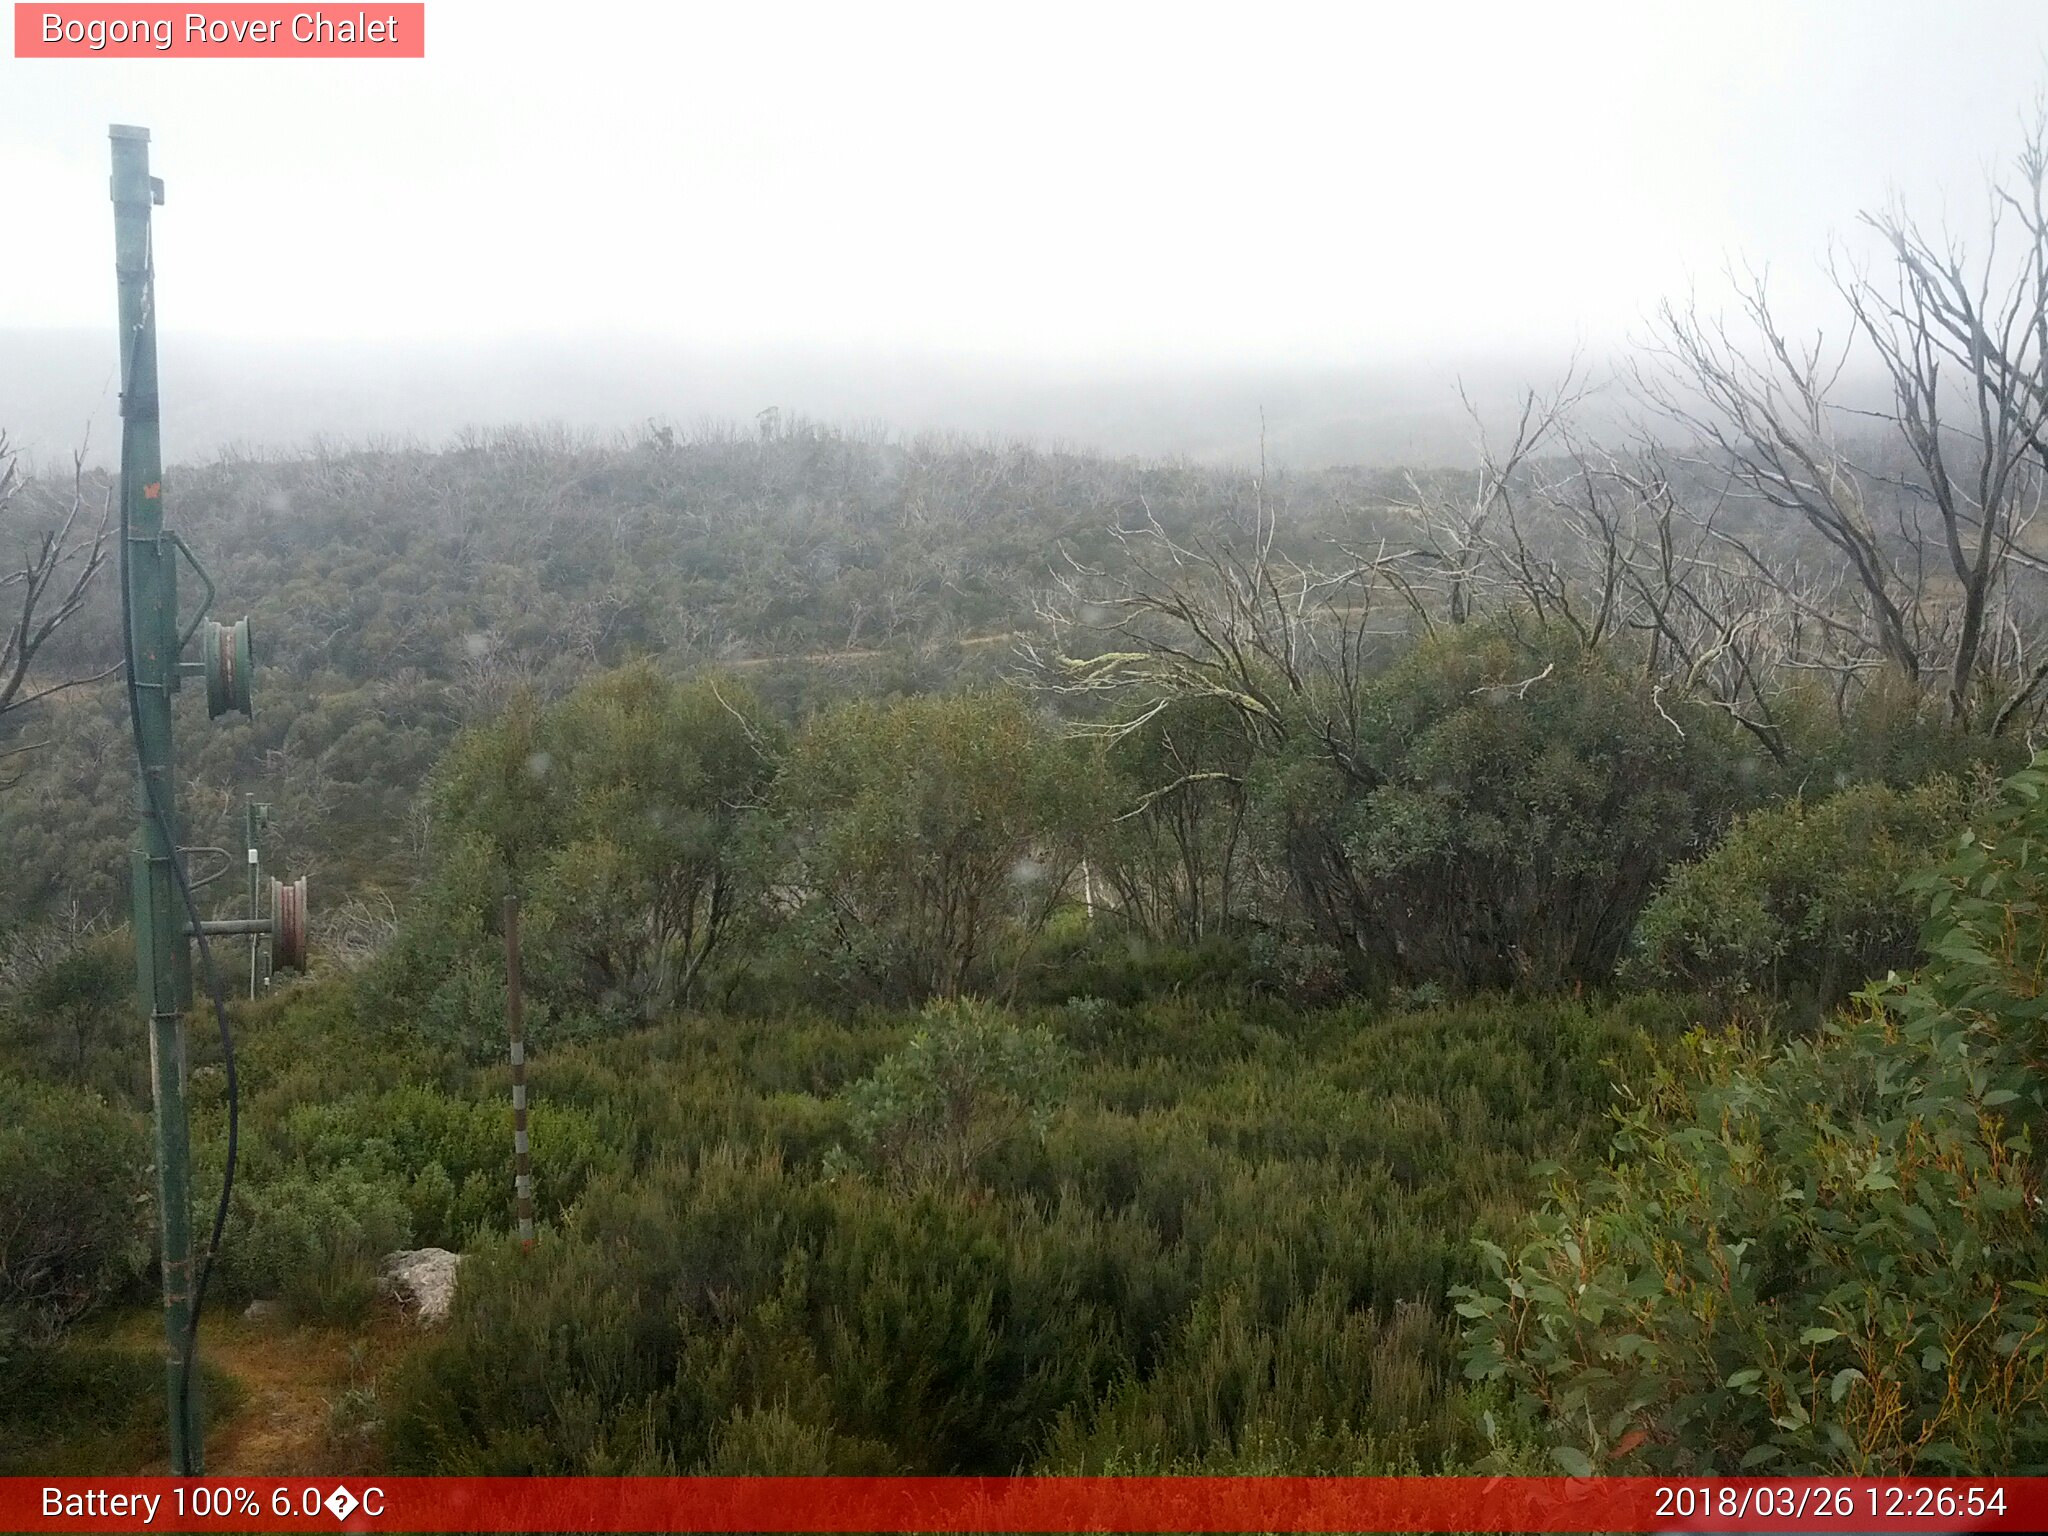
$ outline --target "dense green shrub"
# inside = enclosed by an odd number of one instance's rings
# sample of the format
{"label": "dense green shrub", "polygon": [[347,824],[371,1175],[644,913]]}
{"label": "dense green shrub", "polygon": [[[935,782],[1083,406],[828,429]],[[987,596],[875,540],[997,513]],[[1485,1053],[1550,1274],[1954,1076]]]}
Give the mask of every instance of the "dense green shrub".
{"label": "dense green shrub", "polygon": [[2025,741],[2015,733],[1997,737],[1958,727],[1950,717],[1945,699],[1887,667],[1868,675],[1845,697],[1813,681],[1787,680],[1780,705],[1788,728],[1787,787],[1811,787],[1825,792],[1872,782],[1904,791],[1938,778],[1968,784],[1987,776],[1995,779],[2023,767],[2029,756]]}
{"label": "dense green shrub", "polygon": [[1747,814],[1708,855],[1673,872],[1641,917],[1627,968],[1629,979],[1644,984],[1731,997],[1751,994],[1831,1009],[1867,980],[1910,965],[1917,959],[1921,904],[1901,889],[1905,877],[1924,865],[1966,815],[1966,797],[1952,780],[1937,779],[1905,792],[1877,784],[1859,785],[1811,804],[1798,800]]}
{"label": "dense green shrub", "polygon": [[[1224,1004],[1192,995],[1129,1006],[1096,999],[1005,1017],[975,1003],[954,1041],[927,1016],[697,1018],[576,1046],[535,1065],[534,1091],[623,1128],[630,1166],[598,1175],[531,1255],[498,1238],[479,1245],[449,1328],[404,1367],[387,1398],[393,1463],[409,1471],[995,1472],[1097,1469],[1382,1470],[1444,1466],[1476,1449],[1456,1394],[1443,1291],[1477,1273],[1465,1233],[1506,1234],[1527,1206],[1531,1157],[1569,1153],[1653,1036],[1682,1027],[1682,1003],[1482,1002],[1388,1017],[1360,1004],[1308,1014],[1265,997]],[[949,1165],[954,1108],[971,1128],[1028,1112],[1035,1098],[1045,1130],[988,1142],[966,1180],[870,1178],[831,1156],[835,1146],[929,1143]],[[1051,1102],[1023,1074],[1048,1055],[1074,1060]]]}
{"label": "dense green shrub", "polygon": [[[460,1250],[513,1222],[512,1118],[507,1066],[473,1067],[399,1029],[367,1033],[361,1028],[349,981],[331,979],[310,983],[245,1010],[238,1021],[241,1103],[237,1190],[222,1248],[215,1294],[234,1300],[274,1297],[309,1317],[343,1320],[359,1317],[372,1296],[379,1261],[394,1248],[431,1245]],[[595,1175],[628,1165],[636,1139],[620,1122],[632,1110],[626,1095],[594,1106],[542,1091],[529,1111],[538,1211],[542,1223],[557,1221]],[[216,1067],[202,1061],[192,1073],[191,1097],[198,1206],[209,1211],[218,1191],[225,1140],[224,1084]]]}
{"label": "dense green shrub", "polygon": [[858,998],[897,1002],[1011,988],[1075,871],[1098,816],[1100,784],[1091,757],[1034,715],[1013,692],[842,704],[815,717],[795,741],[776,791],[788,842],[779,882],[796,907],[790,941],[809,979]]}
{"label": "dense green shrub", "polygon": [[360,1318],[374,1300],[379,1264],[386,1254],[412,1246],[410,1217],[401,1185],[347,1166],[323,1175],[295,1173],[279,1178],[238,1180],[231,1210],[233,1238],[223,1244],[215,1272],[221,1298],[240,1301],[258,1297],[280,1300],[302,1318],[349,1322]]}
{"label": "dense green shrub", "polygon": [[401,1468],[506,1472],[692,1467],[734,1449],[726,1434],[735,1414],[780,1409],[831,1431],[859,1470],[874,1470],[884,1445],[890,1469],[1014,1471],[1015,1447],[1029,1443],[1058,1410],[1102,1384],[1108,1324],[1078,1291],[1079,1279],[1049,1237],[1004,1243],[1000,1213],[933,1189],[902,1202],[864,1181],[794,1180],[777,1162],[718,1155],[688,1171],[671,1164],[593,1191],[570,1232],[532,1255],[488,1250],[447,1335],[408,1365],[392,1420],[394,1456]]}
{"label": "dense green shrub", "polygon": [[1083,909],[1065,908],[1055,916],[1035,964],[1021,979],[1015,1001],[1027,1004],[1051,1004],[1090,997],[1129,1005],[1188,991],[1218,998],[1241,994],[1256,977],[1253,955],[1260,937],[1215,936],[1194,945],[1154,939],[1101,913],[1091,923]]}
{"label": "dense green shrub", "polygon": [[[265,1123],[262,1144],[250,1147],[243,1166],[250,1181],[306,1175],[317,1179],[346,1170],[398,1192],[412,1237],[419,1244],[460,1248],[474,1228],[505,1228],[511,1216],[513,1164],[510,1094],[492,1075],[478,1084],[487,1097],[459,1096],[418,1085],[297,1106]],[[620,1155],[602,1126],[586,1111],[537,1096],[529,1112],[529,1138],[534,1160],[547,1176],[536,1187],[538,1215],[549,1221],[573,1203],[594,1173],[618,1167]]]}
{"label": "dense green shrub", "polygon": [[1092,894],[1105,913],[1144,938],[1194,947],[1238,928],[1250,911],[1255,870],[1246,781],[1252,747],[1231,710],[1211,698],[1178,701],[1116,741],[1107,756],[1109,812],[1090,840]]}
{"label": "dense green shrub", "polygon": [[1257,794],[1264,832],[1292,883],[1300,919],[1369,980],[1443,983],[1458,988],[1550,988],[1605,979],[1664,870],[1708,846],[1762,775],[1755,750],[1710,712],[1675,730],[1643,683],[1610,660],[1545,630],[1522,638],[1474,626],[1423,641],[1379,678],[1361,686],[1355,739],[1336,751],[1318,734],[1300,730],[1261,767]]}
{"label": "dense green shrub", "polygon": [[1276,1326],[1266,1326],[1234,1289],[1206,1295],[1190,1311],[1164,1368],[1148,1379],[1126,1378],[1087,1415],[1065,1416],[1046,1446],[1045,1466],[1064,1475],[1156,1475],[1176,1472],[1330,1474],[1387,1473],[1442,1466],[1467,1452],[1472,1437],[1454,1390],[1450,1329],[1432,1305],[1402,1302],[1388,1317],[1347,1306],[1337,1288],[1324,1283],[1289,1307]]}
{"label": "dense green shrub", "polygon": [[966,1183],[982,1161],[1013,1136],[1030,1129],[1042,1135],[1061,1092],[1066,1060],[1056,1038],[1044,1028],[1020,1028],[987,1002],[959,998],[951,1003],[927,1005],[911,1038],[872,1073],[845,1091],[849,1124],[865,1152],[885,1169],[917,1177]]}
{"label": "dense green shrub", "polygon": [[148,1101],[144,1056],[134,1049],[135,961],[126,932],[76,934],[53,922],[20,928],[0,941],[0,1045],[21,1070],[48,1081],[62,1082],[140,1104]]}
{"label": "dense green shrub", "polygon": [[709,676],[679,684],[642,663],[593,679],[547,710],[521,700],[499,720],[460,736],[437,770],[431,795],[439,860],[383,972],[383,1007],[402,1009],[435,1037],[480,1046],[502,1014],[502,901],[510,893],[522,898],[533,1039],[660,1017],[701,990],[705,976],[734,935],[759,919],[761,859],[754,843],[758,808],[778,763],[777,729],[747,689]]}
{"label": "dense green shrub", "polygon": [[18,1349],[39,1346],[134,1283],[148,1261],[147,1157],[143,1123],[137,1114],[113,1107],[86,1090],[27,1081],[0,1073],[0,1361]]}
{"label": "dense green shrub", "polygon": [[1693,1038],[1683,1060],[1623,1117],[1611,1168],[1584,1184],[1566,1179],[1513,1252],[1489,1246],[1490,1281],[1462,1292],[1470,1373],[1511,1383],[1542,1424],[1564,1469],[1699,1471],[1751,1468],[1874,1475],[2039,1472],[2048,1468],[2048,1238],[2038,1212],[2042,1023],[2048,932],[2042,873],[2048,848],[2048,775],[2031,768],[2009,780],[2003,804],[1915,886],[1928,901],[1927,968],[1912,980],[1874,988],[1817,1039],[1767,1051],[1732,1038]]}

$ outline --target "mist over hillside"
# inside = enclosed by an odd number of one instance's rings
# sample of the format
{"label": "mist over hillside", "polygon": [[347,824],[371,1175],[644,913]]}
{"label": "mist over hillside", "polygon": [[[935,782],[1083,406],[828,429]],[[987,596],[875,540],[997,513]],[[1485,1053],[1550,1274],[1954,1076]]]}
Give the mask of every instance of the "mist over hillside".
{"label": "mist over hillside", "polygon": [[[1099,1478],[1134,1488],[1267,1478],[1662,1479],[2048,1475],[2048,1004],[2048,82],[2048,12],[1866,0],[1697,7],[1270,7],[1214,25],[1173,8],[610,7],[437,0],[433,56],[335,68],[33,62],[0,93],[0,176],[22,228],[0,298],[0,1398],[0,1483],[76,1475],[486,1478],[530,1514],[525,1478]],[[1172,1494],[1140,1528],[1230,1528]],[[1373,1491],[1343,1526],[1418,1522]],[[1963,1515],[2021,1520],[1989,1480]],[[2031,98],[2016,141],[1983,119]]]}
{"label": "mist over hillside", "polygon": [[[471,347],[458,342],[362,343],[201,338],[166,329],[160,339],[166,455],[173,462],[207,458],[228,445],[262,451],[399,438],[436,446],[461,428],[542,422],[610,432],[644,422],[751,421],[766,409],[843,425],[878,425],[902,436],[936,428],[1144,457],[1183,457],[1210,464],[1256,462],[1263,420],[1267,458],[1287,467],[1464,465],[1474,458],[1474,430],[1458,397],[1461,383],[1484,414],[1506,416],[1518,389],[1555,382],[1569,357],[1500,355],[1360,363],[1354,367],[1035,364],[923,354],[759,348],[721,351],[657,340],[509,339]],[[117,441],[117,369],[113,331],[0,329],[0,424],[30,458],[62,460],[89,434],[92,458],[106,463]]]}

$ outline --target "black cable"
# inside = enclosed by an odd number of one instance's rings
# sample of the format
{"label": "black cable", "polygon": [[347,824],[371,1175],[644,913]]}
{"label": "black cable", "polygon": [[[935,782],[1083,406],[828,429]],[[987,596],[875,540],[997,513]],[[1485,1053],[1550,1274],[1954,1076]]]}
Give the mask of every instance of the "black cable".
{"label": "black cable", "polygon": [[[197,1358],[197,1344],[204,1299],[226,1223],[238,1158],[239,1092],[233,1037],[222,986],[176,837],[176,829],[148,769],[140,715],[140,686],[135,674],[134,621],[130,583],[129,470],[124,432],[119,528],[122,625],[131,729],[144,796],[169,851],[169,862],[199,950],[222,1046],[227,1109],[227,1142],[222,1186],[206,1250],[194,1286],[182,1356],[178,1410],[180,1425],[189,1424],[191,1384]],[[128,341],[129,357],[123,371],[124,386],[132,379],[135,350],[148,319],[147,308]],[[193,1476],[191,1437],[184,1441],[184,1464],[174,1469],[179,1475]],[[145,306],[153,304],[153,282],[143,290]],[[153,270],[153,255],[146,247],[145,262]],[[178,657],[172,656],[169,665],[178,666]],[[157,999],[150,999],[153,1018]]]}

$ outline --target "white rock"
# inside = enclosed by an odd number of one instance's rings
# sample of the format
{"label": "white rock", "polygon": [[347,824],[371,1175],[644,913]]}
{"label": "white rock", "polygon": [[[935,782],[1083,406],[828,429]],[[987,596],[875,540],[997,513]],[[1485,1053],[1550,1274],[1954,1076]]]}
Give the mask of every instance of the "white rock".
{"label": "white rock", "polygon": [[445,1320],[450,1310],[459,1267],[464,1256],[441,1248],[426,1248],[391,1253],[383,1260],[378,1286],[380,1293],[392,1296],[415,1311],[417,1321],[423,1325],[437,1324]]}

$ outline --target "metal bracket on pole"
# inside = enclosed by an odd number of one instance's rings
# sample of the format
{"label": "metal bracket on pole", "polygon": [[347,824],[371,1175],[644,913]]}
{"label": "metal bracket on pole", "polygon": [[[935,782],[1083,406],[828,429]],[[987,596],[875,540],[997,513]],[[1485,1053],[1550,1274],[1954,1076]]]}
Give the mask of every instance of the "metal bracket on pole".
{"label": "metal bracket on pole", "polygon": [[209,574],[182,538],[174,531],[165,535],[205,586],[205,593],[200,605],[191,622],[181,633],[178,640],[178,650],[180,655],[204,621],[218,592]]}

